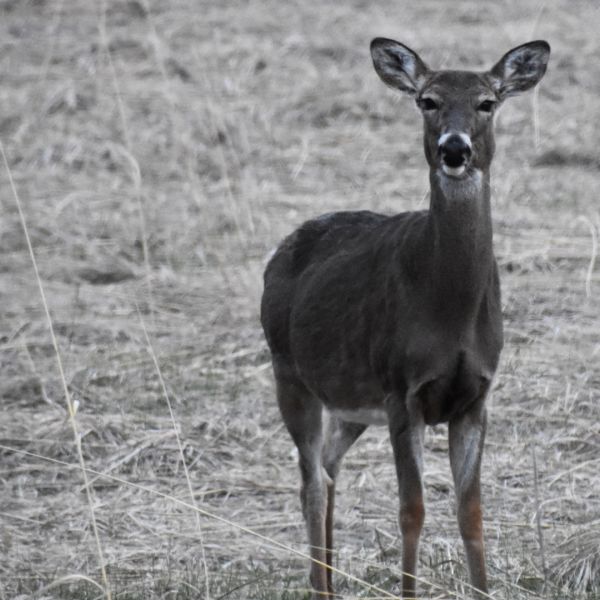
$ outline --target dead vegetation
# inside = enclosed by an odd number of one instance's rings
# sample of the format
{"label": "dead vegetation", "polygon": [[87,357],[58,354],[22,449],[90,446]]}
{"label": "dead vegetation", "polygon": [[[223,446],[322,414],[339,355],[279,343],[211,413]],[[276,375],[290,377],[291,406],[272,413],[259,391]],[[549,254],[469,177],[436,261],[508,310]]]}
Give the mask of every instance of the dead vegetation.
{"label": "dead vegetation", "polygon": [[[483,486],[491,584],[495,598],[595,598],[600,595],[599,368],[597,247],[600,228],[596,123],[600,120],[597,6],[585,0],[513,3],[445,2],[318,4],[115,0],[103,2],[2,1],[0,135],[22,204],[59,345],[93,497],[92,503],[113,598],[204,597],[206,581],[201,540],[212,598],[298,598],[306,586],[305,560],[277,543],[303,553],[305,538],[299,506],[295,457],[275,405],[268,357],[257,319],[264,257],[285,234],[307,217],[330,210],[367,208],[388,212],[426,206],[426,178],[418,118],[410,103],[381,88],[369,63],[368,42],[375,34],[400,38],[437,66],[489,66],[509,46],[534,38],[548,38],[553,48],[552,64],[536,98],[515,100],[498,115],[498,145],[493,174],[496,248],[502,272],[507,343],[491,401]],[[0,372],[2,476],[0,480],[0,598],[95,598],[103,593],[98,553],[56,359],[14,199],[4,169],[0,181]],[[372,427],[349,454],[338,485],[338,568],[392,593],[398,590],[397,498],[393,463],[385,430]],[[446,430],[441,427],[428,431],[426,462],[427,517],[421,553],[421,589],[435,598],[467,596],[447,455]],[[348,598],[382,595],[338,575],[339,588]],[[169,396],[182,447],[180,452],[165,397]],[[185,459],[194,496],[191,500],[181,457]],[[196,522],[194,506],[213,515]]]}

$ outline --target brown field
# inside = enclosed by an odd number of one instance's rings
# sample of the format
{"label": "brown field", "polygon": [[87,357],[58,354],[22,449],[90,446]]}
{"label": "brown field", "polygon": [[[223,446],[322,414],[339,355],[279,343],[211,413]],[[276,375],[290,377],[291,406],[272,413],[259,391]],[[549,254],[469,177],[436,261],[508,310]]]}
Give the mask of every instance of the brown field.
{"label": "brown field", "polygon": [[[264,260],[280,239],[308,217],[335,210],[367,208],[388,213],[427,206],[428,183],[419,116],[409,100],[383,87],[372,69],[367,44],[376,35],[397,38],[417,50],[434,67],[488,67],[512,46],[536,38],[548,39],[553,51],[549,70],[537,93],[510,100],[497,116],[497,151],[493,169],[495,242],[503,286],[506,344],[492,396],[483,477],[488,564],[494,599],[600,598],[600,371],[598,239],[599,235],[600,9],[596,0],[364,2],[133,0],[1,0],[0,135],[31,238],[75,414],[71,420],[55,351],[7,170],[0,159],[0,598],[107,598],[101,567],[103,560],[113,599],[205,598],[207,585],[212,599],[303,598],[307,592],[306,542],[297,492],[299,481],[294,451],[275,404],[269,357],[258,321]],[[348,455],[340,478],[336,526],[337,568],[394,594],[398,592],[399,542],[395,472],[386,429],[371,427]],[[456,524],[445,426],[427,431],[426,472],[427,519],[421,548],[419,589],[426,598],[468,598],[462,548]],[[346,598],[385,596],[339,573],[336,585]],[[89,469],[86,486],[79,460]]]}

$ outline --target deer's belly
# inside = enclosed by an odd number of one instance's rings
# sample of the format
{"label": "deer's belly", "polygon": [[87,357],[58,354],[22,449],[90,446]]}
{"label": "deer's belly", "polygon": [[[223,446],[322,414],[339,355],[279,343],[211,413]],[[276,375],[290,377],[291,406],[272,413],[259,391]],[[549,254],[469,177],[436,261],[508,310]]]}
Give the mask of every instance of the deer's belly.
{"label": "deer's belly", "polygon": [[373,407],[371,408],[351,408],[347,409],[339,408],[328,409],[331,415],[341,420],[353,423],[358,423],[366,425],[388,425],[388,418],[386,410],[382,407]]}
{"label": "deer's belly", "polygon": [[384,402],[385,395],[378,382],[371,377],[351,377],[348,373],[345,377],[337,378],[330,377],[314,383],[313,390],[316,396],[320,398],[325,408],[335,417],[347,422],[358,423],[368,425],[387,425],[387,414]]}

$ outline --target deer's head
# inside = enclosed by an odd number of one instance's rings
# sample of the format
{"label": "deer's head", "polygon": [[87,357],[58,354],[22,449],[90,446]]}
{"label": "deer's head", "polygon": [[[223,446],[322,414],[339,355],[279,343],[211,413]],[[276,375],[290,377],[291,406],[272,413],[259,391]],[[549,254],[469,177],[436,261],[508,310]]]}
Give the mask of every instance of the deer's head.
{"label": "deer's head", "polygon": [[371,44],[371,53],[375,69],[382,80],[388,85],[414,97],[424,119],[424,141],[426,158],[431,168],[447,178],[461,179],[466,178],[476,170],[488,171],[494,151],[493,117],[497,108],[507,97],[518,94],[535,86],[545,74],[551,48],[546,41],[534,41],[519,46],[507,52],[493,68],[485,72],[430,69],[414,51],[399,42],[383,38],[375,38]]}

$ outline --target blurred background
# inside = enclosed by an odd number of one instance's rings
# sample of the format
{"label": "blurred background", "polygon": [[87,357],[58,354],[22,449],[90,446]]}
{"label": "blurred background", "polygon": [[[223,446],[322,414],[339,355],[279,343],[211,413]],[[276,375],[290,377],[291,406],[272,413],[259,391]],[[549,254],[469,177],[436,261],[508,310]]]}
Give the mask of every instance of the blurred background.
{"label": "blurred background", "polygon": [[[292,551],[306,551],[295,454],[275,404],[269,357],[257,317],[266,257],[283,237],[310,216],[341,209],[368,209],[389,213],[428,207],[428,172],[423,154],[421,119],[411,100],[384,87],[372,68],[368,47],[373,36],[393,37],[415,49],[432,68],[489,68],[510,48],[533,39],[547,39],[553,48],[548,73],[535,93],[508,100],[497,116],[497,150],[492,172],[495,243],[502,278],[506,344],[490,403],[490,422],[483,469],[484,516],[491,587],[496,599],[600,598],[600,408],[597,239],[600,232],[598,126],[600,119],[599,4],[593,0],[368,2],[152,0],[0,0],[0,138],[8,163],[0,166],[0,598],[116,598],[304,598],[308,589],[307,562]],[[400,547],[395,472],[386,429],[372,427],[349,453],[337,487],[337,567],[397,595]],[[427,431],[425,465],[427,516],[420,557],[421,591],[426,598],[468,597],[462,547],[456,523],[445,426]],[[10,170],[31,241],[64,369],[62,378],[9,176]],[[375,597],[377,593],[340,575],[335,578],[343,597]],[[65,383],[76,415],[70,420]],[[87,485],[79,467],[81,459],[89,470]]]}

